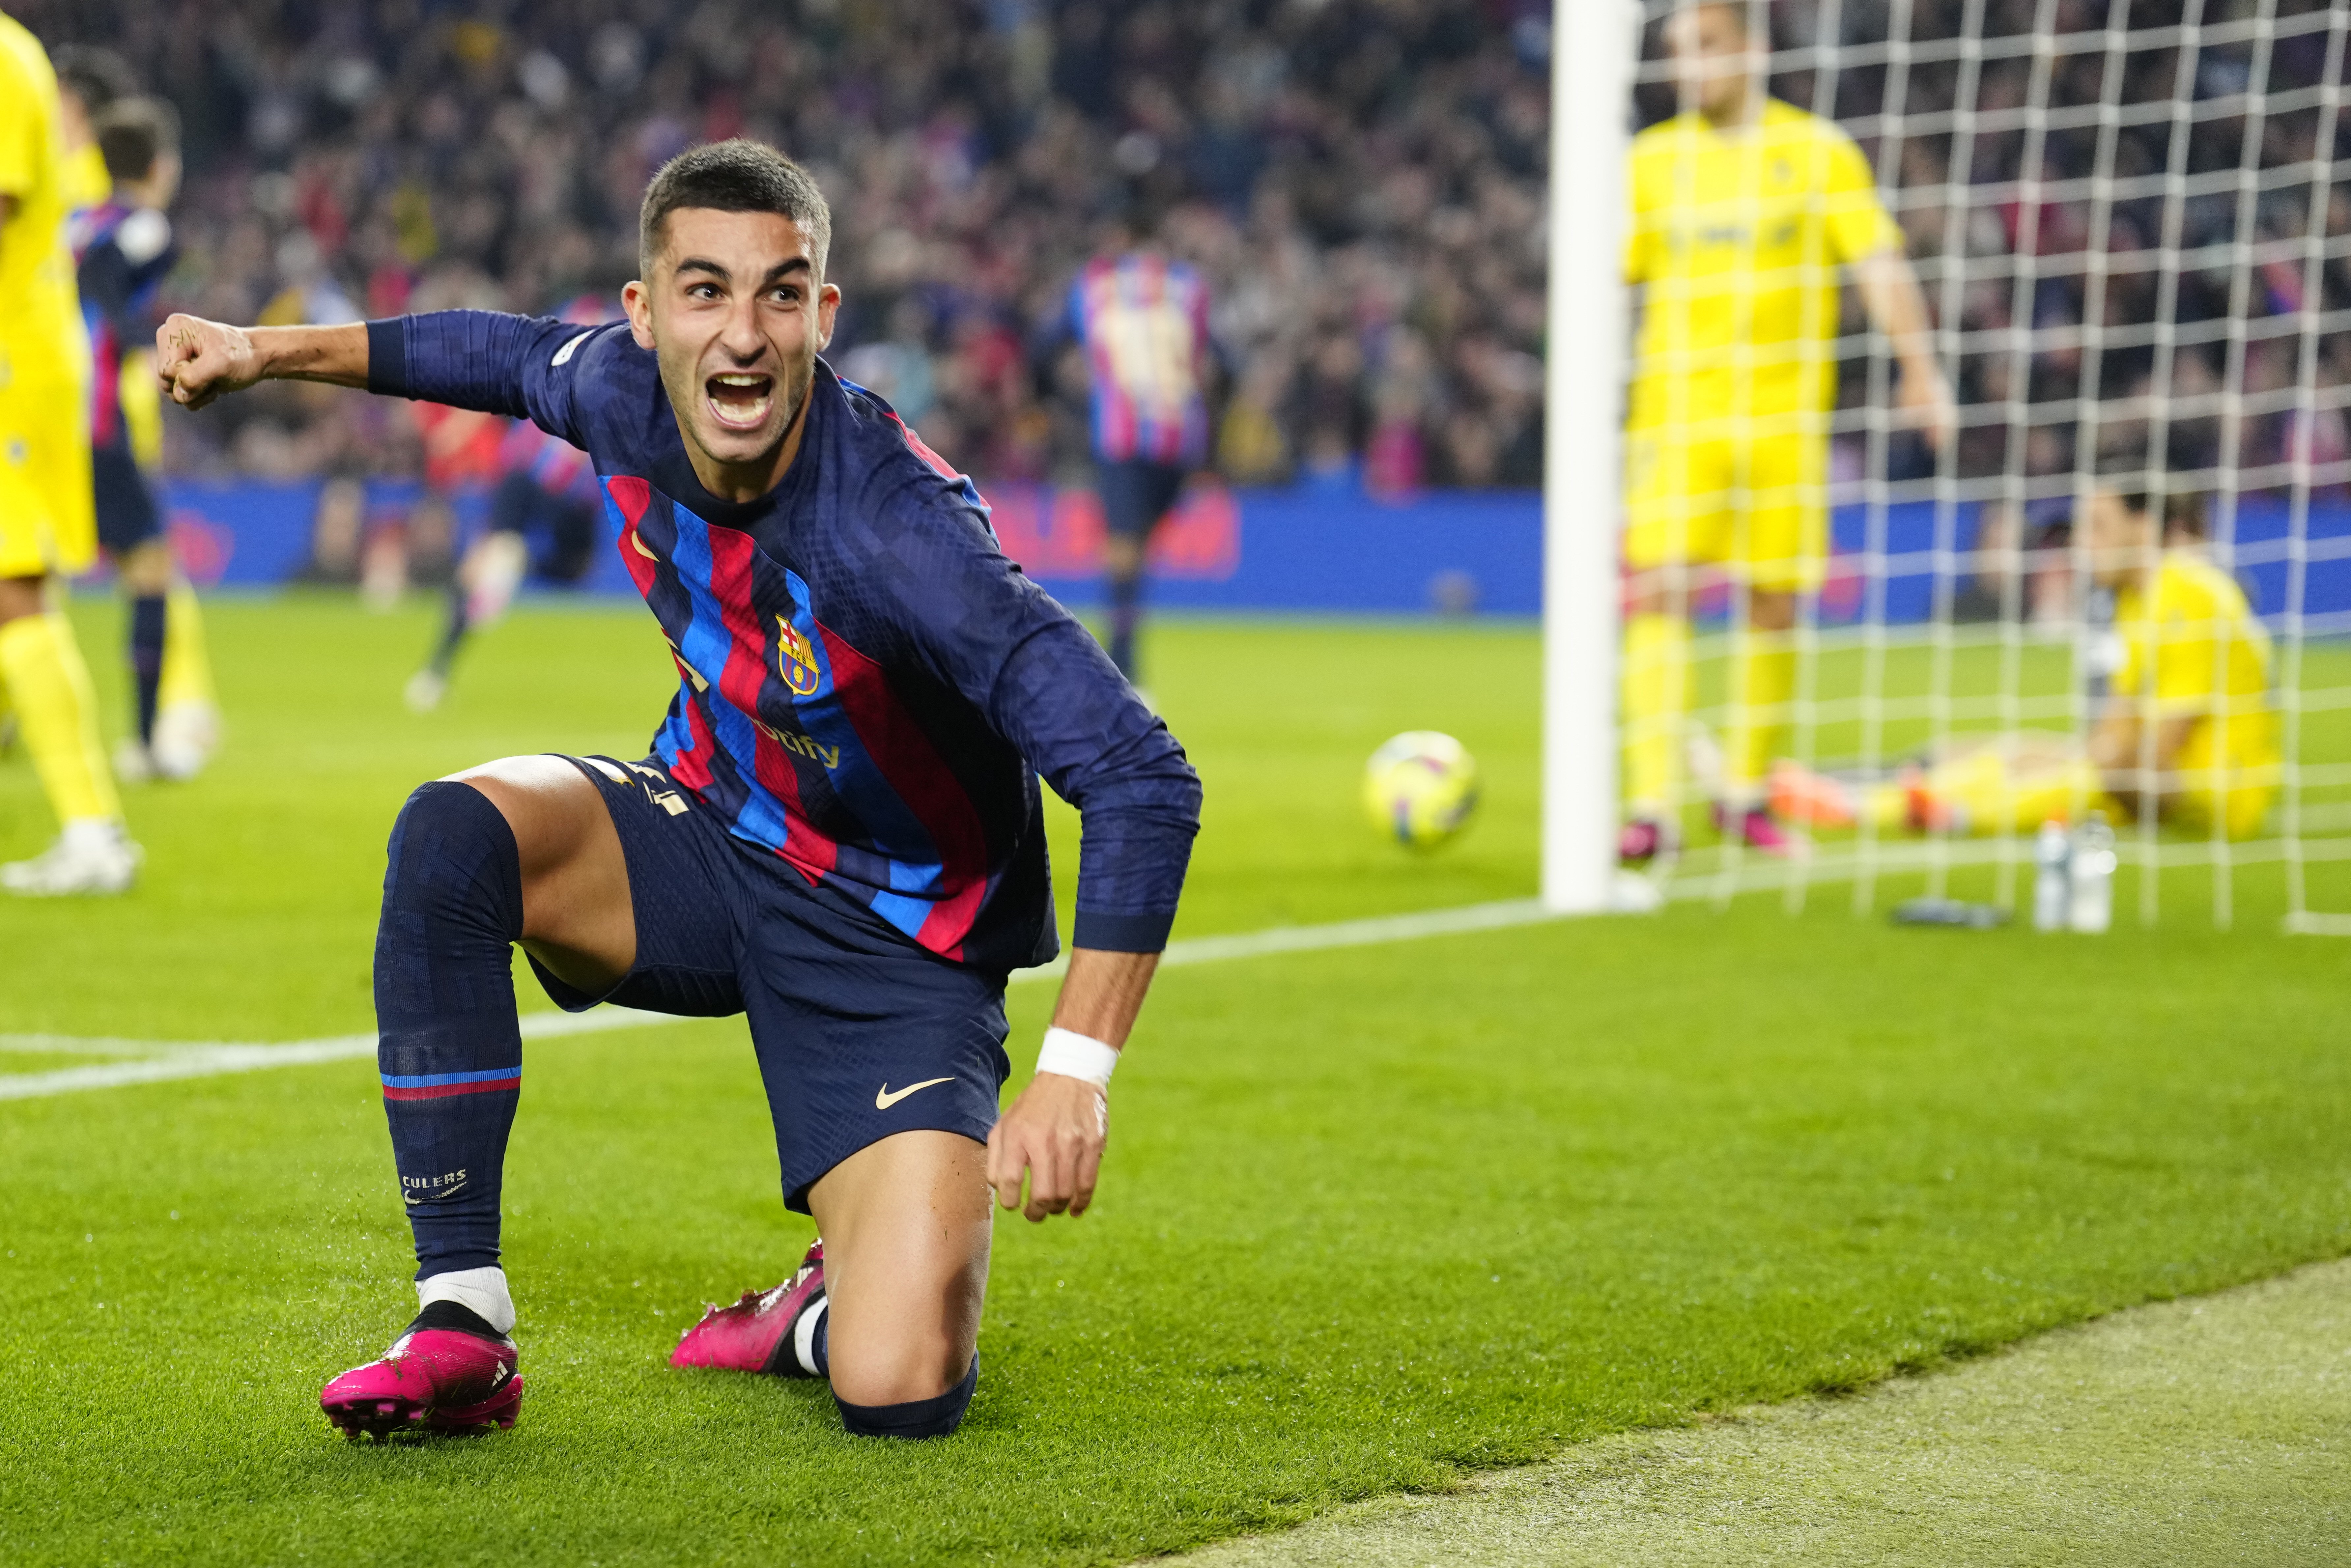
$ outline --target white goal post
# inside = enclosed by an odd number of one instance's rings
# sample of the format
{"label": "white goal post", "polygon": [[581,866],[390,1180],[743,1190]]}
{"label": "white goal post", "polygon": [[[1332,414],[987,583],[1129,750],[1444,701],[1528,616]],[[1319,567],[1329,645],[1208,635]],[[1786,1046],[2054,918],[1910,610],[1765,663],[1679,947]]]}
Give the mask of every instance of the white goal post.
{"label": "white goal post", "polygon": [[1616,908],[1618,586],[1616,570],[1620,455],[1619,418],[1625,371],[1626,313],[1621,260],[1625,208],[1625,158],[1641,11],[1636,0],[1553,0],[1545,393],[1541,900],[1555,914],[1589,914]]}

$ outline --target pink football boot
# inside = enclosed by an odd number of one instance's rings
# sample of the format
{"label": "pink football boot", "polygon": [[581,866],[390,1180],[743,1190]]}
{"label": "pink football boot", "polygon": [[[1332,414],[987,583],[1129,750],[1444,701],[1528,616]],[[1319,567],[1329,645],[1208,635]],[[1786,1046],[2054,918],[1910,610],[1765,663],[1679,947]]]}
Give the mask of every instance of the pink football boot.
{"label": "pink football boot", "polygon": [[708,1306],[703,1318],[684,1333],[669,1360],[674,1367],[710,1367],[796,1377],[809,1375],[795,1353],[793,1330],[802,1316],[823,1297],[822,1242],[820,1237],[808,1250],[799,1270],[787,1281],[766,1291],[747,1291],[731,1307]]}
{"label": "pink football boot", "polygon": [[514,1342],[463,1328],[428,1324],[443,1303],[434,1303],[395,1341],[382,1358],[346,1372],[329,1382],[320,1393],[320,1406],[329,1420],[350,1438],[402,1431],[471,1432],[514,1426],[524,1388]]}
{"label": "pink football boot", "polygon": [[1736,836],[1749,848],[1774,857],[1787,857],[1795,852],[1795,841],[1776,822],[1769,810],[1761,807],[1749,808],[1735,814],[1719,801],[1712,809],[1713,824],[1726,839]]}

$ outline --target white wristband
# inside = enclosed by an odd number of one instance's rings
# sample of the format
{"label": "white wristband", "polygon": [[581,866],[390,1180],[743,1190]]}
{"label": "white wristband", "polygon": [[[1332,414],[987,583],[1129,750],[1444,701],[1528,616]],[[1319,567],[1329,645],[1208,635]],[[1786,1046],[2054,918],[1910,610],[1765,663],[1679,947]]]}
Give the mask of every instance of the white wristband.
{"label": "white wristband", "polygon": [[1106,1088],[1119,1059],[1120,1051],[1102,1041],[1056,1026],[1046,1030],[1038,1061],[1037,1071],[1075,1078]]}

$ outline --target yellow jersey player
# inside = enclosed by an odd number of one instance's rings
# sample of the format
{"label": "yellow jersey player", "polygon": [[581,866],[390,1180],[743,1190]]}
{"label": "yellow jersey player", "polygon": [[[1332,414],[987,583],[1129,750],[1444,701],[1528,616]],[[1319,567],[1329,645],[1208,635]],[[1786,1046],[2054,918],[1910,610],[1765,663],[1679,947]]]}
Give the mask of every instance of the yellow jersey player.
{"label": "yellow jersey player", "polygon": [[1638,135],[1631,149],[1627,278],[1644,292],[1626,436],[1626,622],[1621,694],[1627,810],[1619,852],[1633,864],[1671,850],[1691,685],[1690,569],[1715,566],[1731,580],[1737,602],[1724,789],[1715,807],[1718,826],[1751,846],[1778,852],[1787,845],[1765,808],[1766,768],[1795,683],[1794,629],[1802,600],[1821,584],[1826,548],[1826,450],[1841,267],[1849,272],[1872,322],[1888,338],[1900,369],[1899,408],[1939,446],[1957,423],[1949,386],[1933,355],[1925,301],[1861,153],[1836,125],[1767,96],[1762,18],[1736,0],[1687,5],[1670,16],[1664,34],[1685,112]]}
{"label": "yellow jersey player", "polygon": [[48,578],[88,569],[96,554],[88,423],[90,350],[80,317],[65,231],[68,193],[56,77],[39,43],[15,19],[0,15],[0,672],[26,746],[63,828],[56,843],[39,858],[0,867],[0,885],[17,894],[120,893],[132,882],[140,853],[123,829],[113,784],[99,745],[91,683],[66,616],[49,602]]}
{"label": "yellow jersey player", "polygon": [[2283,763],[2278,717],[2271,694],[2274,661],[2270,638],[2236,581],[2209,557],[2200,496],[2173,488],[2158,506],[2137,466],[2097,483],[2086,514],[2085,540],[2092,576],[2115,595],[2115,632],[2123,653],[2087,739],[2034,731],[1962,737],[1894,783],[1859,790],[1783,762],[1773,778],[1774,808],[1789,817],[1827,826],[1850,825],[1865,812],[1880,830],[1983,834],[2022,833],[2094,808],[2126,821],[2148,814],[2193,833],[2246,839],[2259,829],[2277,791]]}

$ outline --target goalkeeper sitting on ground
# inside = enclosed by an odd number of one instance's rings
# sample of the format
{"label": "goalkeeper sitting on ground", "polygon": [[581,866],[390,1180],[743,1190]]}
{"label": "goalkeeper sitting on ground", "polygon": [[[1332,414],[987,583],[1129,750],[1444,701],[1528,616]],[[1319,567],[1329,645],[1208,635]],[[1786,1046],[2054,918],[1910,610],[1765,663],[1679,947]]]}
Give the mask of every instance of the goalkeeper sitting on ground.
{"label": "goalkeeper sitting on ground", "polygon": [[2281,763],[2277,718],[2269,693],[2273,665],[2270,640],[2236,581],[2207,555],[2202,497],[2167,489],[2158,510],[2133,468],[2129,477],[2100,479],[2087,511],[2087,554],[2095,580],[2116,594],[2115,628],[2125,653],[2086,743],[2035,730],[1960,738],[1893,783],[1855,789],[1784,760],[1774,772],[1772,806],[1785,819],[1828,826],[1853,825],[1864,813],[1882,831],[1990,834],[2023,832],[2095,809],[2132,820],[2151,810],[2162,821],[2192,831],[2244,839],[2257,831],[2276,792]]}

